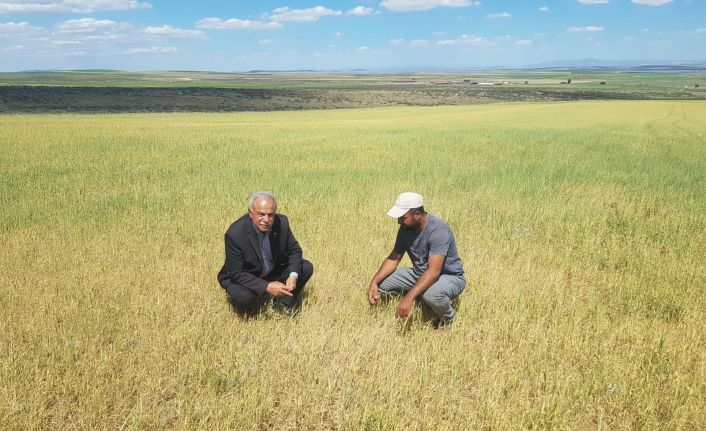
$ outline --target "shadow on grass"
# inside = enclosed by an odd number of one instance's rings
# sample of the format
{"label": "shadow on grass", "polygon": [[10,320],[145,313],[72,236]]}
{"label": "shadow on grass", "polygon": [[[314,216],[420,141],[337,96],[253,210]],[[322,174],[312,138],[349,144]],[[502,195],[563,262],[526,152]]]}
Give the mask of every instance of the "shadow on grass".
{"label": "shadow on grass", "polygon": [[[397,319],[398,329],[398,333],[403,336],[408,334],[416,327],[426,327],[430,326],[434,329],[447,329],[450,325],[444,324],[433,312],[429,306],[424,303],[418,298],[415,302],[415,307],[407,318],[401,319]],[[402,295],[388,295],[380,297],[379,303],[370,307],[370,314],[390,313],[394,316],[397,305]],[[455,310],[459,310],[461,302],[461,296],[452,299],[452,304]]]}
{"label": "shadow on grass", "polygon": [[258,298],[252,306],[245,310],[239,309],[231,299],[226,294],[226,301],[230,306],[234,314],[244,321],[257,320],[269,320],[278,315],[283,316],[293,317],[299,314],[307,300],[311,295],[311,288],[308,284],[300,293],[296,299],[294,307],[284,307],[276,303],[275,299],[266,294]]}

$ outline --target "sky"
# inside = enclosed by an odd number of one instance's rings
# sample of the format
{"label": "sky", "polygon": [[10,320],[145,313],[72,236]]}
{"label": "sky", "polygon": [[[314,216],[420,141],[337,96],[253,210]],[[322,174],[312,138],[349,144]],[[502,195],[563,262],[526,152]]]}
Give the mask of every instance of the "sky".
{"label": "sky", "polygon": [[588,59],[674,62],[683,61],[706,61],[706,0],[387,0],[261,0],[257,1],[175,0],[0,0],[0,71],[42,70],[111,69],[134,71],[169,70],[236,71],[260,70],[443,69],[528,66],[550,61]]}

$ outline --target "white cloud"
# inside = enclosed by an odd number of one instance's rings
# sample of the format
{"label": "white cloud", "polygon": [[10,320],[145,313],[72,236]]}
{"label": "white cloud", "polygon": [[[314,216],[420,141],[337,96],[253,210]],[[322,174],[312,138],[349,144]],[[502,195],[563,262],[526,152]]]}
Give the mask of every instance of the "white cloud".
{"label": "white cloud", "polygon": [[71,57],[86,56],[90,55],[90,52],[85,50],[64,50],[59,47],[49,47],[49,49],[43,49],[47,46],[42,46],[42,48],[33,49],[29,49],[26,47],[23,48],[24,54],[28,57],[43,58],[62,58]]}
{"label": "white cloud", "polygon": [[566,30],[569,32],[602,32],[604,29],[604,27],[592,26],[587,26],[583,27],[570,27]]}
{"label": "white cloud", "polygon": [[405,39],[403,38],[396,38],[398,39],[393,39],[389,40],[389,43],[393,45],[401,45],[405,43]]}
{"label": "white cloud", "polygon": [[370,15],[373,13],[373,9],[368,7],[358,6],[354,8],[349,10],[344,14],[347,16],[365,16]]}
{"label": "white cloud", "polygon": [[523,40],[518,40],[514,43],[516,44],[519,45],[532,45],[532,41],[527,39],[521,39]]}
{"label": "white cloud", "polygon": [[503,13],[492,13],[487,15],[487,18],[495,19],[499,19],[510,18],[511,16],[511,14],[506,12],[501,12]]}
{"label": "white cloud", "polygon": [[119,41],[123,40],[130,39],[130,36],[125,34],[99,33],[101,34],[89,35],[85,36],[81,35],[82,40],[88,41],[99,42]]}
{"label": "white cloud", "polygon": [[478,46],[492,46],[494,43],[483,37],[477,37],[469,36],[465,34],[456,39],[450,39],[438,41],[437,44],[443,46],[465,45]]}
{"label": "white cloud", "polygon": [[447,34],[447,32],[445,31],[436,31],[431,34],[434,36],[443,36]]}
{"label": "white cloud", "polygon": [[150,35],[170,37],[181,38],[200,38],[205,37],[205,33],[199,30],[193,30],[181,29],[168,25],[164,25],[159,27],[147,27],[144,32]]}
{"label": "white cloud", "polygon": [[0,2],[0,14],[21,13],[91,13],[103,11],[110,11],[151,8],[152,4],[136,1],[138,0],[36,0],[32,1],[22,0],[4,0]]}
{"label": "white cloud", "polygon": [[60,46],[74,46],[81,45],[84,43],[83,42],[75,40],[53,40],[49,42],[51,45]]}
{"label": "white cloud", "polygon": [[43,28],[29,25],[28,23],[23,21],[24,22],[14,22],[0,23],[0,34],[13,33],[25,33],[33,31],[41,30]]}
{"label": "white cloud", "polygon": [[480,4],[480,2],[475,2],[468,0],[383,0],[379,5],[390,11],[397,12],[423,11],[441,7],[466,7]]}
{"label": "white cloud", "polygon": [[538,9],[541,12],[548,12],[549,10],[550,9],[546,6],[543,6]]}
{"label": "white cloud", "polygon": [[3,48],[0,48],[0,52],[14,52],[23,51],[25,47],[22,45],[16,45],[12,46]]}
{"label": "white cloud", "polygon": [[699,28],[693,31],[695,32],[693,33],[697,34],[701,34],[706,33],[706,28]]}
{"label": "white cloud", "polygon": [[127,51],[128,54],[152,54],[171,53],[175,53],[179,50],[175,47],[144,47],[142,48],[134,48]]}
{"label": "white cloud", "polygon": [[120,26],[117,22],[109,20],[99,20],[92,18],[82,18],[80,19],[76,19],[68,20],[58,24],[57,27],[58,33],[64,34],[68,33],[72,34],[79,33],[92,33],[98,31],[103,31],[117,28]]}
{"label": "white cloud", "polygon": [[55,52],[46,55],[59,55],[64,52],[61,48],[79,45],[83,45],[87,54],[93,52],[97,55],[102,52],[109,52],[109,46],[118,43],[139,43],[144,39],[145,29],[136,27],[129,23],[122,23],[109,20],[100,20],[92,18],[82,18],[69,20],[57,23],[51,28],[33,27],[24,22],[0,24],[0,35],[7,39],[15,38],[21,39],[28,52],[32,52],[33,56],[38,56],[43,49],[48,46],[55,46]]}
{"label": "white cloud", "polygon": [[[90,54],[88,51],[82,50],[68,50],[70,51],[65,51],[61,52],[61,56],[64,57],[80,57],[87,56]],[[49,53],[46,55],[53,55],[56,53]]]}
{"label": "white cloud", "polygon": [[214,17],[199,20],[195,25],[196,28],[209,29],[236,29],[257,30],[261,30],[281,28],[283,25],[278,22],[273,22],[242,20],[235,18],[224,20]]}
{"label": "white cloud", "polygon": [[339,32],[334,33],[335,36],[338,37],[343,37],[344,35],[344,33],[339,31]]}
{"label": "white cloud", "polygon": [[366,46],[362,46],[357,49],[358,52],[366,52],[370,49]]}
{"label": "white cloud", "polygon": [[258,41],[258,44],[263,45],[268,45],[273,43],[273,40],[269,39],[263,39]]}
{"label": "white cloud", "polygon": [[[14,54],[25,57],[53,59],[58,58],[78,57],[103,58],[128,55],[147,54],[175,54],[183,48],[177,42],[155,43],[156,40],[166,40],[175,41],[188,37],[206,39],[201,31],[179,29],[170,25],[148,27],[132,23],[86,17],[79,19],[72,19],[57,23],[51,27],[43,28],[33,28],[26,23],[0,23],[0,40],[19,39],[17,46],[23,47]],[[9,30],[24,31],[29,29],[34,31],[23,33],[8,33]]]}
{"label": "white cloud", "polygon": [[605,4],[609,3],[609,0],[578,0],[579,3],[586,4]]}
{"label": "white cloud", "polygon": [[314,22],[325,16],[338,16],[343,15],[341,11],[329,9],[322,6],[316,6],[316,7],[304,9],[291,9],[288,7],[282,7],[274,9],[273,14],[268,17],[271,21],[286,22]]}
{"label": "white cloud", "polygon": [[674,0],[631,0],[632,3],[640,5],[657,6],[661,6],[672,2]]}
{"label": "white cloud", "polygon": [[427,46],[429,45],[429,41],[425,39],[414,39],[416,40],[412,40],[409,42],[409,46],[414,47],[420,47]]}

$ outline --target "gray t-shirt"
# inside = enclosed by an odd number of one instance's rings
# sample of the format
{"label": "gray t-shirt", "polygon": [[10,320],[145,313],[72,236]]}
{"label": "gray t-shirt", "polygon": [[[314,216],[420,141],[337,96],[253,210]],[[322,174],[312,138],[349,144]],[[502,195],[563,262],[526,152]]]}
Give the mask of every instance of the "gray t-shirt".
{"label": "gray t-shirt", "polygon": [[446,256],[441,275],[464,275],[464,270],[458,252],[454,236],[448,225],[433,215],[428,213],[428,224],[418,236],[414,231],[407,230],[400,226],[394,248],[396,252],[403,254],[407,252],[412,262],[414,271],[419,275],[427,270],[429,256],[438,255]]}

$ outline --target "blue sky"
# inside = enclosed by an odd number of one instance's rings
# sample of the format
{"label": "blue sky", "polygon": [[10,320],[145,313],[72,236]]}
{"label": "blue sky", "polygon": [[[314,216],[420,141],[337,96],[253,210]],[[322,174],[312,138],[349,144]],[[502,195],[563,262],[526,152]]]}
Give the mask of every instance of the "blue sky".
{"label": "blue sky", "polygon": [[245,71],[255,69],[365,69],[410,68],[517,67],[555,60],[594,58],[614,60],[706,61],[706,0],[525,0],[521,1],[427,0],[369,0],[335,1],[326,0],[196,1],[168,0],[0,0],[0,72],[36,69],[81,69]]}

